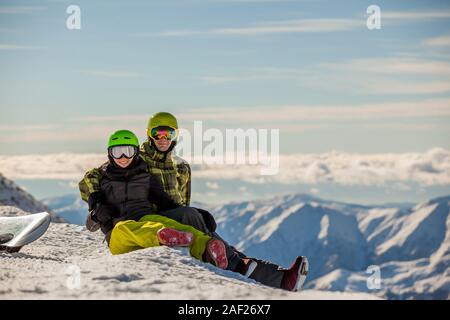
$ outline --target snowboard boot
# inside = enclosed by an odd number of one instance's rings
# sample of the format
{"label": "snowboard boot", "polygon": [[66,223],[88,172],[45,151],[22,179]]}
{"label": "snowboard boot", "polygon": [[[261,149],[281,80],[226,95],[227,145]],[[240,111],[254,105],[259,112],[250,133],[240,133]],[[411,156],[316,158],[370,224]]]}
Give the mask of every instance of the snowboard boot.
{"label": "snowboard boot", "polygon": [[86,219],[85,225],[86,225],[87,230],[89,230],[91,232],[96,232],[101,227],[99,223],[93,220],[91,213],[89,213]]}
{"label": "snowboard boot", "polygon": [[10,247],[2,245],[1,245],[10,241],[14,238],[14,235],[9,233],[4,233],[6,234],[0,234],[0,250],[8,253],[14,253],[19,252],[22,247],[23,246],[17,247]]}
{"label": "snowboard boot", "polygon": [[284,273],[281,285],[281,288],[290,291],[297,291],[301,289],[308,273],[309,268],[309,264],[307,258],[302,256],[298,256],[289,269],[283,271]]}
{"label": "snowboard boot", "polygon": [[228,265],[228,261],[226,253],[226,249],[224,244],[221,240],[213,238],[209,242],[208,240],[207,247],[205,253],[205,260],[213,264],[217,267],[222,269],[226,269]]}
{"label": "snowboard boot", "polygon": [[2,244],[8,242],[14,238],[14,235],[10,233],[6,233],[4,234],[0,234],[0,244]]}
{"label": "snowboard boot", "polygon": [[9,247],[1,245],[0,246],[0,252],[14,253],[16,253],[20,251],[22,247],[23,246],[17,247]]}
{"label": "snowboard boot", "polygon": [[244,259],[241,259],[235,271],[236,272],[241,274],[248,278],[253,272],[256,268],[258,264],[256,263],[258,262],[251,260],[253,259],[246,258],[242,258]]}
{"label": "snowboard boot", "polygon": [[180,231],[175,229],[169,228],[163,228],[157,231],[157,236],[160,244],[168,246],[177,246],[186,247],[191,245],[193,241],[194,237],[193,233],[189,232]]}

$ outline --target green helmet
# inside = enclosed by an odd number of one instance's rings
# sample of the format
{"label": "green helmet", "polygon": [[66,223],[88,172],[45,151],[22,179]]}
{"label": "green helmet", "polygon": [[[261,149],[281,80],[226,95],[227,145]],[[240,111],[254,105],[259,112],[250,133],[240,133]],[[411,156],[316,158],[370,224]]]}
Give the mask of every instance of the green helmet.
{"label": "green helmet", "polygon": [[139,141],[136,135],[132,132],[128,130],[118,130],[110,136],[108,144],[108,148],[115,146],[128,145],[134,146],[139,148]]}
{"label": "green helmet", "polygon": [[177,120],[175,116],[169,113],[165,112],[159,112],[150,117],[149,121],[148,122],[148,132],[151,132],[152,129],[156,127],[163,126],[167,126],[171,127],[175,129],[178,129],[178,125]]}

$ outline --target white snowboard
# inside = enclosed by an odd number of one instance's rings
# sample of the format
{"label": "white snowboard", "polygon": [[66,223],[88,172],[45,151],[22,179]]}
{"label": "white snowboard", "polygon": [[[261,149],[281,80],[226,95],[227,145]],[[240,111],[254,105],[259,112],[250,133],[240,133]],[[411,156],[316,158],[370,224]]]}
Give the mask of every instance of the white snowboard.
{"label": "white snowboard", "polygon": [[0,217],[0,235],[4,238],[8,239],[11,238],[8,242],[0,244],[0,250],[5,250],[9,252],[15,252],[19,251],[21,247],[34,241],[41,237],[47,230],[51,220],[50,214],[46,212],[39,213],[15,217]]}

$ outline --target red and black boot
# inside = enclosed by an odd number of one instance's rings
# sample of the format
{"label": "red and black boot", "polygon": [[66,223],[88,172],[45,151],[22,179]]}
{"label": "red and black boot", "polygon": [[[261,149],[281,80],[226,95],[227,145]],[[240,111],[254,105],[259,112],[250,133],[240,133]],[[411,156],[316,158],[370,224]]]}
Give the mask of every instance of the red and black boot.
{"label": "red and black boot", "polygon": [[248,278],[251,275],[258,265],[257,262],[249,258],[245,258],[241,259],[235,271],[236,272],[241,274]]}
{"label": "red and black boot", "polygon": [[307,258],[302,256],[298,256],[289,269],[283,271],[284,273],[281,285],[281,288],[290,291],[297,291],[301,289],[305,281],[309,268],[309,264]]}
{"label": "red and black boot", "polygon": [[163,228],[157,231],[157,236],[160,244],[168,246],[179,246],[186,247],[191,245],[193,241],[194,237],[193,233],[189,232],[180,231],[175,229],[169,228]]}
{"label": "red and black boot", "polygon": [[228,261],[226,253],[226,249],[224,244],[221,240],[212,238],[207,244],[205,255],[206,261],[207,261],[222,269],[226,269],[228,266]]}

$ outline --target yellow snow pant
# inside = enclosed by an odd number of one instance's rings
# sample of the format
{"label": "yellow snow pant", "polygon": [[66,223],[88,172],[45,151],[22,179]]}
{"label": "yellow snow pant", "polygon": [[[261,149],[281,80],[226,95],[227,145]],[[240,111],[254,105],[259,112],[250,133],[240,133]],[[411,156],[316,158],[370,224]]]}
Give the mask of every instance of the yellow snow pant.
{"label": "yellow snow pant", "polygon": [[184,225],[172,219],[158,215],[146,215],[138,221],[131,220],[121,221],[116,224],[112,231],[109,246],[110,251],[113,255],[127,253],[136,250],[160,245],[157,235],[157,231],[163,228],[171,228],[183,231],[188,231],[194,233],[194,239],[192,244],[190,247],[190,252],[192,256],[202,261],[203,261],[202,256],[206,248],[207,242],[212,238],[191,226]]}

